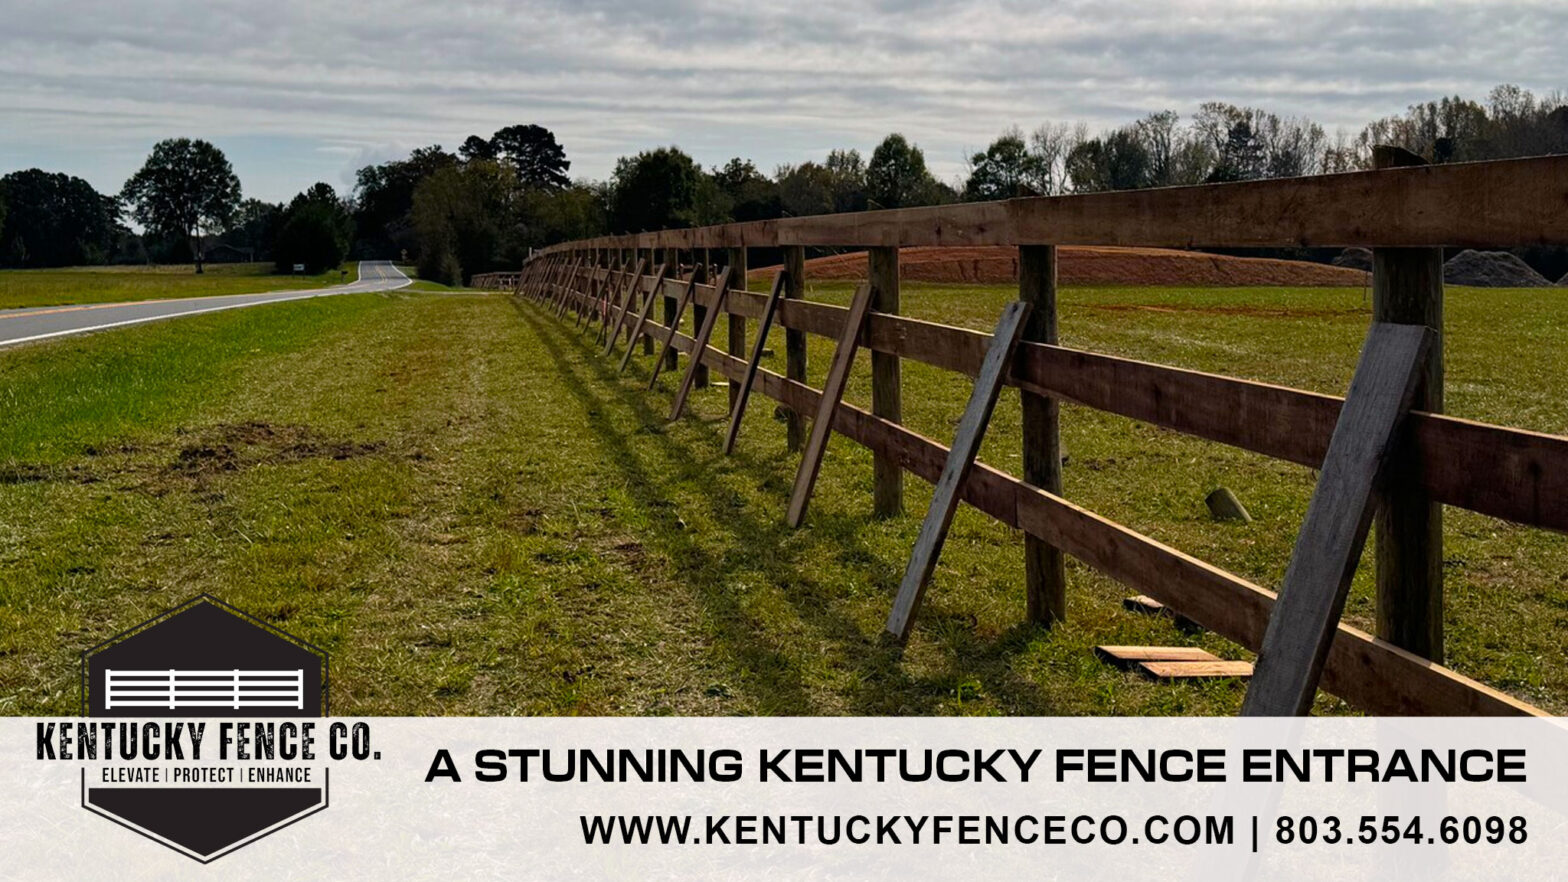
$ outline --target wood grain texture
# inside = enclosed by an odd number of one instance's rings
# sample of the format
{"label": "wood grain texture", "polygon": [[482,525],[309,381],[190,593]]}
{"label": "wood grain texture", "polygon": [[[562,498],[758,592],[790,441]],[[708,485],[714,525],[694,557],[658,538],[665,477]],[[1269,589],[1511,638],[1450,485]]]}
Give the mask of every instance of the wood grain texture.
{"label": "wood grain texture", "polygon": [[1321,674],[1372,519],[1375,486],[1421,376],[1431,332],[1421,326],[1375,323],[1369,332],[1300,531],[1259,653],[1258,670],[1243,704],[1243,716],[1304,715],[1311,709]]}
{"label": "wood grain texture", "polygon": [[885,627],[887,632],[900,640],[906,640],[938,560],[959,501],[959,494],[975,462],[1007,370],[1031,308],[1027,302],[1015,301],[1004,307],[992,337],[991,345],[959,422],[955,438],[942,472],[935,485],[932,501],[919,532],[899,590]]}
{"label": "wood grain texture", "polygon": [[[743,358],[746,354],[746,318],[742,315],[732,312],[728,316],[728,352],[734,356]],[[744,246],[727,249],[727,265],[730,270],[730,276],[738,290],[745,291],[747,287],[748,265],[747,250]],[[739,399],[740,389],[732,382],[728,386],[729,408],[733,412]]]}
{"label": "wood grain texture", "polygon": [[[684,408],[688,396],[695,383],[703,359],[694,356],[689,363],[672,406],[669,419],[674,420],[679,418]],[[697,333],[694,352],[700,355],[707,347],[721,310],[716,308],[705,314]],[[720,274],[716,285],[718,302],[715,307],[721,305],[728,288],[730,271],[727,266]]]}
{"label": "wood grain texture", "polygon": [[1148,646],[1102,645],[1094,648],[1095,655],[1103,661],[1123,669],[1128,669],[1142,661],[1220,661],[1218,657],[1200,647],[1172,646]]}
{"label": "wood grain texture", "polygon": [[[803,383],[807,381],[807,335],[805,331],[792,328],[785,328],[785,374],[788,378]],[[788,278],[784,296],[786,300],[801,301],[805,295],[805,248],[798,246],[790,246],[783,249],[783,269]],[[805,441],[805,422],[802,414],[786,409],[786,432],[787,448],[791,453],[801,451]]]}
{"label": "wood grain texture", "polygon": [[766,340],[776,312],[777,305],[788,282],[787,273],[781,272],[776,275],[757,332],[757,336],[745,375],[738,383],[732,382],[729,386],[737,392],[723,449],[724,455],[730,455],[734,450],[753,383],[766,347]]}
{"label": "wood grain texture", "polygon": [[1164,682],[1169,681],[1199,679],[1245,679],[1254,675],[1254,665],[1248,662],[1223,660],[1205,661],[1167,661],[1158,660],[1141,662],[1136,666],[1137,670],[1152,679]]}
{"label": "wood grain texture", "polygon": [[850,305],[846,322],[825,381],[819,405],[795,480],[787,514],[787,523],[792,527],[799,527],[803,521],[834,423],[834,412],[842,398],[859,344],[859,331],[869,310],[872,292],[869,284],[862,284],[855,293]]}
{"label": "wood grain texture", "polygon": [[1568,244],[1568,156],[1539,157],[1364,171],[1308,177],[1047,197],[781,219],[581,240],[544,249],[543,254],[587,248],[703,248],[809,246],[864,247],[934,245],[1116,245],[1158,247],[1216,246],[1221,247],[1507,247]]}
{"label": "wood grain texture", "polygon": [[602,354],[607,356],[612,353],[626,319],[641,288],[647,262],[643,259],[638,259],[632,272],[625,283],[625,296],[619,300],[614,310],[614,318],[611,324],[604,350]]}

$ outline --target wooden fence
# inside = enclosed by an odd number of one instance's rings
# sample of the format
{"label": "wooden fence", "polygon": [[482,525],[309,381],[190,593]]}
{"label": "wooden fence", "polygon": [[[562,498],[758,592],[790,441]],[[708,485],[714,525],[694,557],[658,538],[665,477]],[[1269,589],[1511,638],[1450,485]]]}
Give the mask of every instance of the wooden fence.
{"label": "wooden fence", "polygon": [[[731,380],[730,450],[751,390],[787,408],[789,447],[805,451],[786,517],[801,522],[830,429],[872,450],[876,461],[875,511],[899,511],[904,471],[936,484],[936,492],[888,624],[891,633],[906,635],[959,499],[1025,534],[1027,617],[1047,625],[1066,616],[1064,553],[1163,603],[1173,611],[1260,654],[1243,713],[1305,714],[1319,685],[1369,713],[1535,715],[1539,710],[1442,666],[1442,506],[1449,505],[1540,528],[1568,532],[1568,439],[1442,416],[1442,246],[1501,247],[1568,244],[1568,156],[1430,166],[1399,150],[1379,148],[1376,170],[1327,176],[783,219],[583,240],[544,249],[506,281],[518,295],[598,328],[607,355],[625,334],[624,371],[640,339],[646,354],[659,344],[653,375],[689,354],[672,417],[713,369]],[[1344,398],[1061,347],[1056,340],[1056,246],[1068,244],[1187,247],[1365,246],[1373,249],[1373,321],[1353,382]],[[1322,470],[1279,595],[1085,509],[1061,497],[1057,402],[1067,401]],[[993,335],[898,316],[898,248],[905,245],[1013,245],[1019,247],[1019,305],[1004,312]],[[900,426],[899,360],[910,359],[976,377],[975,391],[951,447]],[[868,248],[868,278],[848,308],[803,301],[805,246]],[[999,385],[1019,387],[1023,411],[1023,478],[1016,478],[974,460]],[[1377,520],[1377,635],[1340,623],[1344,599],[1374,515]],[[768,296],[745,291],[746,248],[782,248],[785,263]],[[841,403],[844,376],[860,346],[872,351],[873,387],[870,411]],[[824,390],[805,385],[808,336],[838,341]],[[785,328],[786,374],[759,369],[767,327],[775,321]],[[708,345],[721,312],[729,318],[728,347]],[[676,331],[687,305],[693,310],[695,336]],[[713,249],[725,250],[724,272],[709,267]],[[745,346],[749,323],[758,329],[754,347]]]}

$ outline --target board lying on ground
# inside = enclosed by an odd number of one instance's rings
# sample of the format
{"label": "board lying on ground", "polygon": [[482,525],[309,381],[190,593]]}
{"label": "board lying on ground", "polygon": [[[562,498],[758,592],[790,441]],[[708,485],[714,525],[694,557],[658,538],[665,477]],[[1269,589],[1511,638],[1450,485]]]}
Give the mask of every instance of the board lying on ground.
{"label": "board lying on ground", "polygon": [[[564,297],[568,307],[603,322],[593,293],[628,276],[604,265],[631,265],[647,250],[663,249],[662,260],[679,267],[682,248],[785,246],[785,266],[801,267],[804,244],[871,247],[947,243],[1186,245],[1358,245],[1381,249],[1466,245],[1568,244],[1568,156],[1447,166],[1402,168],[1323,177],[791,219],[615,237],[556,246],[531,260],[518,280],[521,293],[536,298]],[[1304,465],[1322,467],[1345,402],[1341,398],[1033,342],[1022,342],[1010,359],[1004,382],[1033,395],[1069,401]],[[1179,615],[1251,649],[1261,647],[1275,601],[1274,593],[1074,505],[1056,494],[975,462],[957,492],[970,505],[1159,601]],[[1414,411],[1404,422],[1392,454],[1410,467],[1409,483],[1383,494],[1383,507],[1430,500],[1553,530],[1568,531],[1568,439]],[[1453,714],[1534,714],[1538,710],[1399,646],[1338,622],[1333,609],[1320,685],[1365,710],[1380,713]],[[976,376],[992,339],[989,335],[874,311],[862,323],[845,308],[802,302],[795,294],[777,303],[778,323],[793,331],[841,339],[847,328],[866,349]],[[952,451],[881,416],[831,400],[804,383],[804,353],[792,351],[787,376],[760,370],[754,387],[799,415],[821,413],[831,429],[927,481],[937,481]],[[761,317],[766,301],[762,296],[693,282],[636,277],[637,289],[742,319]],[[738,382],[748,378],[748,362],[663,325],[648,323],[643,332]],[[1415,274],[1381,275],[1374,269],[1374,295],[1427,304],[1442,293]],[[1392,615],[1441,626],[1440,589],[1426,607],[1395,607]],[[590,268],[564,290],[538,281],[579,260]],[[1430,537],[1398,537],[1414,544],[1389,561],[1428,558]],[[896,413],[877,397],[898,393],[873,389],[873,410]],[[1404,580],[1433,578],[1431,572],[1401,572]],[[1051,440],[1025,435],[1026,447]],[[1054,292],[1054,263],[1045,285]]]}

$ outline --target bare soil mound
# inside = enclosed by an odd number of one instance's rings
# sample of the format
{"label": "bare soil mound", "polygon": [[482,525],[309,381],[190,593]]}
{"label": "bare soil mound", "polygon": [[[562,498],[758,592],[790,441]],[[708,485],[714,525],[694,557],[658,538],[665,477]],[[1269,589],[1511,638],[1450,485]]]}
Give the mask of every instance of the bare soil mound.
{"label": "bare soil mound", "polygon": [[[1299,261],[1225,256],[1168,249],[1070,246],[1059,249],[1058,277],[1062,285],[1197,286],[1363,286],[1370,280],[1366,271]],[[1003,284],[1017,280],[1017,249],[1006,246],[939,247],[924,246],[900,249],[900,278],[911,281],[960,283]],[[808,279],[851,280],[866,278],[868,260],[862,251],[809,260],[805,269]],[[757,268],[750,275],[752,279],[772,279],[778,267]]]}
{"label": "bare soil mound", "polygon": [[1453,285],[1512,288],[1549,286],[1553,284],[1518,257],[1508,252],[1464,250],[1444,264],[1444,283]]}

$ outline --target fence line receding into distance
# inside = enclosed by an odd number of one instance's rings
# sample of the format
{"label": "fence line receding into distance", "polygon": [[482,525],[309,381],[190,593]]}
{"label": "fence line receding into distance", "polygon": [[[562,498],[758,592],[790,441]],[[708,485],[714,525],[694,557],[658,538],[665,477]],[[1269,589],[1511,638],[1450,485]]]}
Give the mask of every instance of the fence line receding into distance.
{"label": "fence line receding into distance", "polygon": [[[1568,156],[1430,166],[1394,148],[1378,148],[1375,170],[1325,176],[805,217],[597,238],[552,246],[532,256],[519,272],[476,277],[476,286],[502,288],[613,332],[606,347],[666,344],[658,366],[673,367],[679,352],[699,356],[684,380],[701,386],[709,369],[731,381],[732,423],[743,417],[745,396],[756,390],[786,408],[791,450],[807,448],[801,474],[817,467],[824,445],[807,444],[803,427],[810,417],[874,452],[877,514],[898,510],[903,473],[954,484],[932,506],[966,503],[1025,534],[1027,616],[1045,625],[1066,617],[1064,553],[1164,604],[1173,612],[1261,654],[1243,711],[1270,714],[1304,713],[1319,686],[1372,713],[1538,715],[1540,710],[1443,666],[1441,507],[1449,505],[1540,528],[1568,533],[1568,439],[1442,415],[1441,248],[1568,245]],[[1363,246],[1373,249],[1373,317],[1356,375],[1345,398],[1062,347],[1056,343],[1056,247],[1062,245],[1273,247]],[[1271,623],[1276,593],[1082,508],[1062,497],[1057,406],[1063,400],[1322,470],[1282,588],[1295,612]],[[904,245],[1018,245],[1023,329],[1011,340],[898,315],[898,249]],[[902,427],[898,360],[910,359],[982,379],[954,449]],[[868,280],[851,309],[804,301],[804,250],[808,245],[868,249]],[[1022,479],[972,460],[997,382],[1019,388],[1024,411]],[[870,411],[836,400],[851,358],[836,358],[823,392],[804,383],[808,335],[870,349],[874,361]],[[1341,623],[1344,598],[1373,518],[1376,522],[1377,635]],[[932,508],[889,630],[907,631],[952,512]],[[768,317],[785,329],[785,375],[757,368],[763,346],[745,347],[746,324]],[[745,291],[746,248],[782,248],[784,269],[770,297]],[[729,346],[700,345],[677,328],[686,303],[710,334],[709,309],[729,316]],[[1007,345],[1004,372],[983,369],[993,345]],[[709,283],[715,248],[736,275]],[[802,479],[788,511],[804,510],[811,482]]]}

